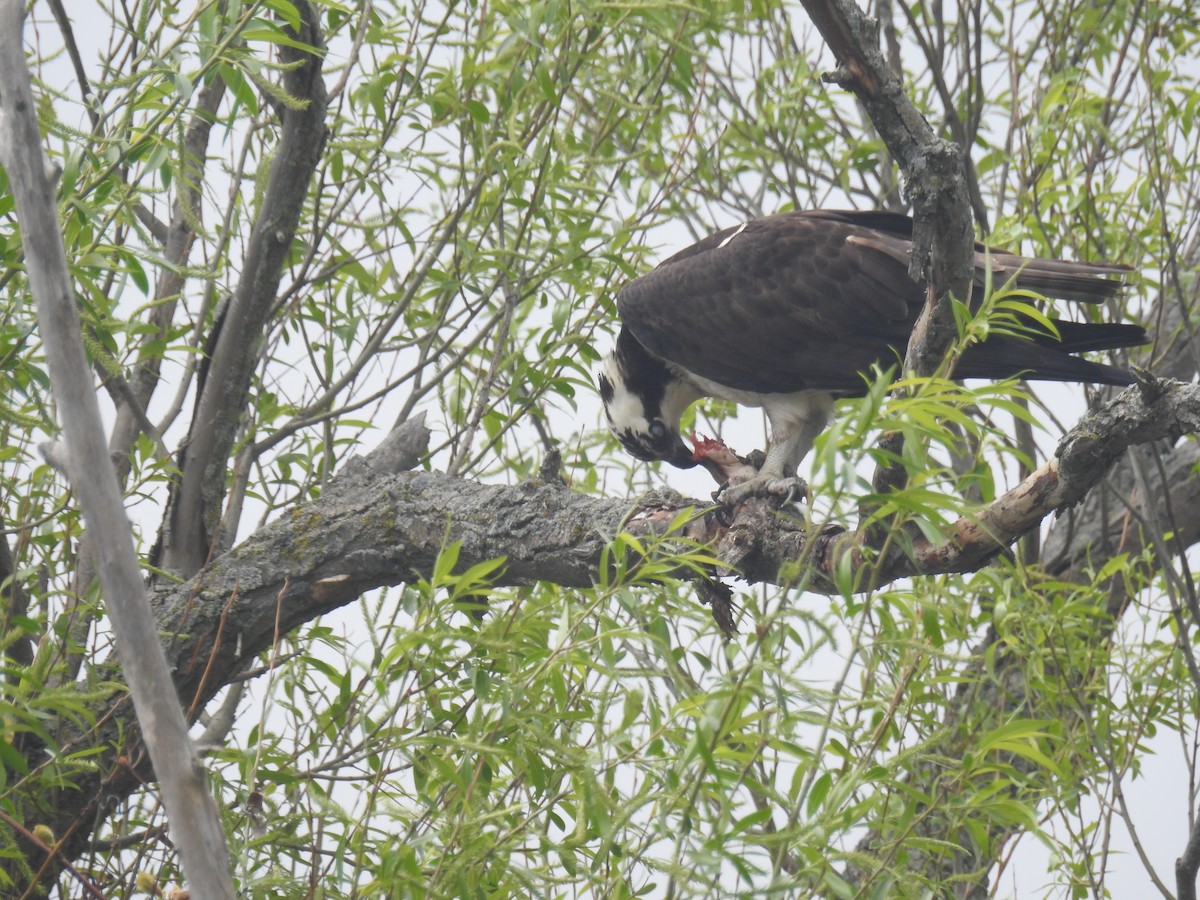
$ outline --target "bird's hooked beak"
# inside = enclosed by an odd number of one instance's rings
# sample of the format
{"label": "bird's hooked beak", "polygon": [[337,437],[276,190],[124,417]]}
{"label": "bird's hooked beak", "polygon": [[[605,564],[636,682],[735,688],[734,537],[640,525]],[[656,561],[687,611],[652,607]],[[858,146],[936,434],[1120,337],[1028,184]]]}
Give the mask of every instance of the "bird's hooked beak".
{"label": "bird's hooked beak", "polygon": [[677,468],[686,469],[692,468],[701,463],[694,450],[686,445],[679,434],[674,433],[675,445],[670,456],[666,457],[666,461]]}

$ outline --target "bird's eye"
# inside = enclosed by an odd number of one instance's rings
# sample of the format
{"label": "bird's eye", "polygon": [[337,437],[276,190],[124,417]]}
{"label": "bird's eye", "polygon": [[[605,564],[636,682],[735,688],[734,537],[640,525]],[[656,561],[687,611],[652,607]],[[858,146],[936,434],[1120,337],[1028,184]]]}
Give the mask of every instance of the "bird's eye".
{"label": "bird's eye", "polygon": [[649,425],[649,432],[652,438],[656,440],[660,440],[667,436],[668,431],[664,422],[659,419],[654,419]]}

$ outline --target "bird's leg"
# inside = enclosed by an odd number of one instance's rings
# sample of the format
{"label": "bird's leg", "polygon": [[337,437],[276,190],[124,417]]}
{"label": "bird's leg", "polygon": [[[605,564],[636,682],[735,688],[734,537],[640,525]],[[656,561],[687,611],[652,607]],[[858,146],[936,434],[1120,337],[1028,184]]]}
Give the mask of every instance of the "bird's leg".
{"label": "bird's leg", "polygon": [[807,483],[796,474],[798,465],[812,447],[816,437],[824,429],[828,417],[817,415],[799,422],[789,423],[791,427],[773,427],[764,463],[755,475],[740,481],[734,479],[718,494],[718,501],[727,506],[735,506],[753,496],[779,498],[780,505],[807,495]]}
{"label": "bird's leg", "polygon": [[735,506],[754,496],[776,498],[782,504],[807,494],[807,483],[799,478],[794,467],[788,470],[783,463],[791,456],[787,453],[793,440],[789,440],[786,444],[773,442],[769,444],[765,462],[757,473],[740,481],[732,479],[718,495],[718,501],[727,506]]}

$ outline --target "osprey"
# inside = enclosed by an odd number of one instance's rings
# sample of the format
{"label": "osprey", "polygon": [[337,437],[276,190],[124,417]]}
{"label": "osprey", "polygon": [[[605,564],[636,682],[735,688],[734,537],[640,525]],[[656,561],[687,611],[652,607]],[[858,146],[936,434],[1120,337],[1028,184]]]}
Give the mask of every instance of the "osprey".
{"label": "osprey", "polygon": [[[722,500],[731,503],[757,493],[789,493],[797,483],[797,467],[829,420],[836,398],[863,394],[871,367],[887,368],[903,360],[911,333],[925,301],[926,287],[910,279],[907,269],[912,237],[912,219],[892,212],[811,210],[769,216],[718,232],[667,259],[653,271],[628,283],[616,297],[622,325],[614,351],[601,368],[599,388],[611,428],[626,450],[643,461],[664,460],[681,469],[703,464],[717,475],[724,469],[706,452],[715,442],[686,446],[680,436],[679,419],[692,402],[707,395],[764,408],[772,430],[764,462],[756,475],[723,491]],[[1058,335],[1035,331],[1027,337],[998,333],[964,350],[953,373],[958,378],[1002,379],[1017,376],[1031,379],[1129,385],[1133,380],[1127,371],[1072,356],[1078,352],[1136,346],[1148,340],[1143,327],[1124,324],[1083,324],[1052,319]],[[989,271],[994,282],[1074,302],[1098,303],[1119,295],[1129,269],[1123,266],[1027,258],[976,247],[975,289],[980,295]]]}

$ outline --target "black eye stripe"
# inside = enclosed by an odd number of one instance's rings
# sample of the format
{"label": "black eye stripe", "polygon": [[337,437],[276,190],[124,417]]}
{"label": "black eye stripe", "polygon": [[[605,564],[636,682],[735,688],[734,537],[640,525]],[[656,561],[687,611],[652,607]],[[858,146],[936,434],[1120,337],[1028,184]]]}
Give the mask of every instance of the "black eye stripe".
{"label": "black eye stripe", "polygon": [[618,440],[629,453],[635,457],[644,461],[651,461],[658,458],[651,448],[643,443],[640,435],[627,428],[617,433]]}

